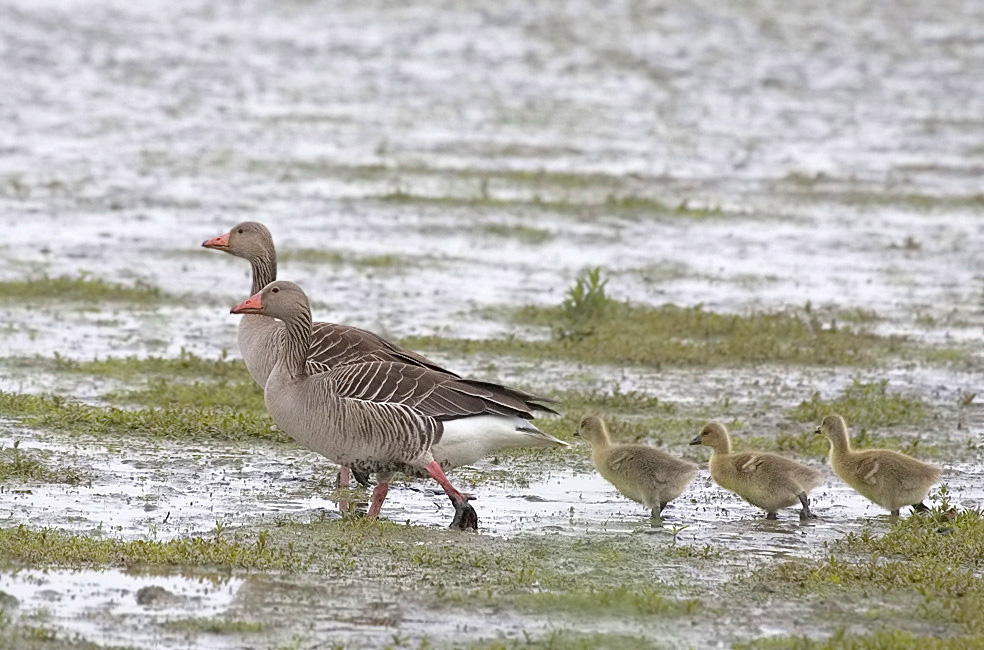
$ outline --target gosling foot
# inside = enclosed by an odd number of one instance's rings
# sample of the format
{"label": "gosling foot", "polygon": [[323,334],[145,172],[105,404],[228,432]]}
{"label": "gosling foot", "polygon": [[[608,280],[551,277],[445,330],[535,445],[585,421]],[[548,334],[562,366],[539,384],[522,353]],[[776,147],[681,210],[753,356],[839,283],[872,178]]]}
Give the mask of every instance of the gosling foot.
{"label": "gosling foot", "polygon": [[460,503],[455,503],[455,514],[450,527],[451,529],[464,530],[478,530],[478,520],[477,515],[474,509],[466,500]]}
{"label": "gosling foot", "polygon": [[913,505],[912,507],[914,513],[923,513],[930,512],[930,508],[920,501],[919,503]]}
{"label": "gosling foot", "polygon": [[776,512],[768,512],[766,518],[768,520],[776,520],[778,519],[777,514]]}
{"label": "gosling foot", "polygon": [[809,509],[809,500],[806,493],[801,493],[798,497],[803,507],[799,514],[801,520],[817,519],[817,516]]}

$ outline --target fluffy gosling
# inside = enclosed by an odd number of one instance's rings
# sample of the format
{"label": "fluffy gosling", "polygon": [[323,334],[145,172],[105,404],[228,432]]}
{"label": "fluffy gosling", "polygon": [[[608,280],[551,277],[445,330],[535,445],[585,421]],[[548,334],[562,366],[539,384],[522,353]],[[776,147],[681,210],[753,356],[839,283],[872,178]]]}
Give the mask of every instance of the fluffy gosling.
{"label": "fluffy gosling", "polygon": [[821,483],[822,475],[819,471],[797,462],[775,454],[757,451],[732,453],[730,437],[725,426],[717,422],[707,423],[690,444],[709,446],[712,450],[709,465],[711,476],[720,486],[737,494],[750,503],[765,510],[769,519],[777,519],[777,510],[801,503],[800,519],[816,518],[809,508],[808,492]]}
{"label": "fluffy gosling", "polygon": [[931,487],[939,478],[941,469],[895,451],[882,449],[855,451],[851,448],[844,419],[838,415],[830,415],[825,417],[815,432],[828,438],[831,444],[830,464],[835,474],[864,497],[890,511],[893,516],[899,516],[901,507],[911,505],[915,511],[929,510],[922,502]]}
{"label": "fluffy gosling", "polygon": [[652,519],[659,519],[668,502],[678,497],[697,475],[698,467],[693,463],[677,458],[657,449],[641,444],[628,444],[612,445],[605,423],[598,417],[590,416],[582,419],[575,436],[582,436],[590,442],[592,449],[591,458],[599,473],[626,497],[642,504],[651,511]]}

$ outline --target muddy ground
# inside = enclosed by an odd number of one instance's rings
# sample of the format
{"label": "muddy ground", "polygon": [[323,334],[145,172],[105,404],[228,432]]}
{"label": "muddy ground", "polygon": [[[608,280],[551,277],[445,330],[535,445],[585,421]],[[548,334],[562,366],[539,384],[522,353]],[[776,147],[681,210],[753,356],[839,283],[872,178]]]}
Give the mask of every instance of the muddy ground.
{"label": "muddy ground", "polygon": [[[953,647],[984,646],[984,579],[981,575],[984,425],[981,338],[984,333],[984,88],[977,73],[984,45],[984,11],[975,3],[836,2],[794,7],[780,2],[543,4],[248,2],[12,2],[0,6],[0,446],[0,648],[345,648]],[[397,482],[377,523],[358,517],[368,495],[334,489],[335,466],[275,432],[239,360],[230,306],[248,296],[249,265],[199,245],[244,219],[264,221],[275,234],[282,277],[306,288],[318,319],[361,325],[421,349],[459,372],[554,395],[567,412],[540,425],[574,444],[571,450],[505,453],[450,476],[473,496],[483,529],[477,535],[446,531],[452,508],[423,481]],[[818,520],[801,523],[792,509],[774,521],[710,482],[704,451],[685,444],[709,418],[727,422],[741,447],[772,449],[823,468],[825,449],[810,433],[824,413],[843,412],[858,444],[900,449],[946,468],[931,516],[895,521],[831,476],[813,493]],[[641,440],[702,463],[701,475],[657,524],[592,471],[586,446],[569,435],[586,412],[606,415],[618,440]],[[584,322],[562,305],[579,272],[600,266],[609,307]]]}

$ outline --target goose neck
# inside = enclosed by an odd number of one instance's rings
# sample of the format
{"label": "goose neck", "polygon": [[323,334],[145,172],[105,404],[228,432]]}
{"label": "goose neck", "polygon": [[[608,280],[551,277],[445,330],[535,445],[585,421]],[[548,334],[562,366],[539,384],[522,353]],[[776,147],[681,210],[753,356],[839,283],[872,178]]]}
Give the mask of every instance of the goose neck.
{"label": "goose neck", "polygon": [[252,295],[259,292],[270,283],[276,280],[277,272],[277,264],[275,256],[275,255],[266,253],[251,259],[252,275]]}
{"label": "goose neck", "polygon": [[312,321],[310,311],[306,305],[302,305],[288,318],[284,320],[285,327],[283,356],[286,369],[292,378],[302,377],[306,375],[306,360],[311,338]]}

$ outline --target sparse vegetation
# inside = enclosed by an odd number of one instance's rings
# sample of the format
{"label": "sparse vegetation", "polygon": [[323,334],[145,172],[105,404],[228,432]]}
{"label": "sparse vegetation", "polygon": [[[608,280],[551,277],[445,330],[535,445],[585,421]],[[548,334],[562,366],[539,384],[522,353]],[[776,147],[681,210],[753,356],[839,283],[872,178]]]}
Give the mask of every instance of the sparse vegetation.
{"label": "sparse vegetation", "polygon": [[75,468],[66,466],[49,464],[37,450],[26,451],[19,448],[18,440],[12,447],[6,448],[0,447],[0,482],[6,483],[12,481],[29,481],[47,483],[57,483],[76,484],[80,482],[83,476],[81,472]]}
{"label": "sparse vegetation", "polygon": [[[791,311],[737,315],[720,314],[707,311],[702,306],[682,307],[671,305],[653,307],[614,301],[606,307],[604,317],[595,320],[591,331],[580,337],[556,335],[548,341],[529,341],[516,338],[477,340],[419,336],[406,338],[403,343],[414,348],[458,354],[513,354],[536,358],[558,358],[587,363],[622,365],[712,365],[771,362],[810,365],[871,365],[890,355],[901,355],[912,351],[913,345],[901,337],[876,335],[860,328],[829,328],[819,321]],[[517,311],[514,317],[518,323],[555,329],[566,319],[564,307],[527,306]]]}
{"label": "sparse vegetation", "polygon": [[810,399],[803,402],[789,413],[790,417],[797,421],[819,423],[824,416],[836,413],[844,417],[849,427],[859,427],[863,429],[920,423],[927,416],[927,408],[923,400],[917,397],[910,397],[888,391],[888,380],[880,380],[872,382],[863,382],[857,378],[853,378],[840,397],[829,401],[822,399],[819,392],[814,392]]}
{"label": "sparse vegetation", "polygon": [[298,570],[310,563],[310,558],[295,554],[292,548],[283,549],[268,547],[266,533],[261,533],[254,539],[228,539],[217,534],[214,538],[192,537],[174,539],[166,542],[136,540],[131,541],[82,535],[74,535],[51,529],[37,530],[22,526],[0,529],[0,556],[4,561],[32,565],[50,565],[71,567],[96,566],[130,567],[139,566],[206,566],[211,567],[274,570]]}
{"label": "sparse vegetation", "polygon": [[107,434],[126,435],[142,435],[165,438],[193,439],[240,440],[251,438],[280,442],[289,440],[285,435],[272,429],[272,422],[267,416],[223,409],[191,408],[172,406],[132,410],[126,410],[113,407],[99,407],[68,401],[57,396],[19,394],[0,392],[0,410],[8,416],[18,418],[24,425],[63,431],[76,434],[101,435]]}
{"label": "sparse vegetation", "polygon": [[262,622],[240,620],[224,618],[188,618],[184,619],[174,619],[165,621],[160,625],[165,629],[172,631],[221,635],[238,635],[259,633],[265,630],[266,626]]}
{"label": "sparse vegetation", "polygon": [[131,285],[124,285],[111,282],[98,278],[91,278],[84,273],[74,277],[63,276],[51,278],[46,276],[21,280],[0,281],[0,300],[30,302],[40,300],[90,301],[97,302],[107,301],[141,303],[156,303],[168,298],[156,287],[139,281]]}
{"label": "sparse vegetation", "polygon": [[483,229],[485,233],[497,237],[515,239],[530,244],[541,244],[551,239],[553,235],[548,231],[543,229],[525,225],[512,225],[495,223],[485,225]]}

